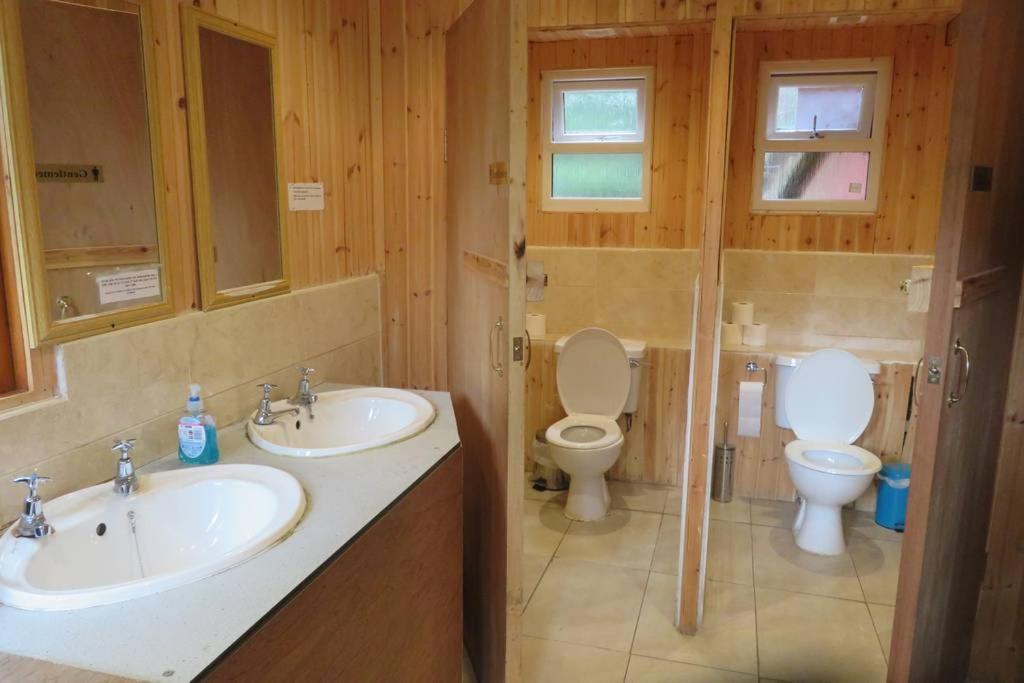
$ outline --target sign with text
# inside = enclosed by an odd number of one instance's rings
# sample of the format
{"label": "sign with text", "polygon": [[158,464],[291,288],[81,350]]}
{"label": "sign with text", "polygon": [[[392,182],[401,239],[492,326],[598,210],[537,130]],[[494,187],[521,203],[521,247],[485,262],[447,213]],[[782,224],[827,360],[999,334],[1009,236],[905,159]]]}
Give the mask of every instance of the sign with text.
{"label": "sign with text", "polygon": [[288,183],[288,205],[289,211],[320,211],[324,210],[324,187],[323,183]]}
{"label": "sign with text", "polygon": [[104,183],[103,167],[95,164],[36,164],[36,182],[79,183]]}
{"label": "sign with text", "polygon": [[159,297],[161,293],[161,288],[159,271],[156,267],[147,269],[103,275],[96,278],[100,304],[106,304],[122,302],[132,300]]}

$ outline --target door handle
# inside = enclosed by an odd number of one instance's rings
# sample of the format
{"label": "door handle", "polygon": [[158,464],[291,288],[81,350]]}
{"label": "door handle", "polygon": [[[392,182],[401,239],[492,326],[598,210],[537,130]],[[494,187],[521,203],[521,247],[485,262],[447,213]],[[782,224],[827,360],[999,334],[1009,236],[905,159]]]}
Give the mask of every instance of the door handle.
{"label": "door handle", "polygon": [[947,405],[951,406],[961,401],[968,390],[971,365],[969,353],[967,349],[960,343],[959,337],[955,343],[953,349],[953,354],[960,359],[959,371],[955,388],[947,398]]}
{"label": "door handle", "polygon": [[912,381],[912,390],[913,406],[919,406],[920,391],[919,393],[920,385],[920,371],[924,363],[924,357],[922,356],[916,363]]}
{"label": "door handle", "polygon": [[530,367],[532,360],[532,337],[528,330],[524,329],[527,344],[525,368],[527,371]]}
{"label": "door handle", "polygon": [[503,376],[504,370],[500,354],[500,340],[501,334],[504,328],[503,318],[499,316],[498,320],[495,322],[490,331],[489,338],[489,360],[491,368],[499,377]]}

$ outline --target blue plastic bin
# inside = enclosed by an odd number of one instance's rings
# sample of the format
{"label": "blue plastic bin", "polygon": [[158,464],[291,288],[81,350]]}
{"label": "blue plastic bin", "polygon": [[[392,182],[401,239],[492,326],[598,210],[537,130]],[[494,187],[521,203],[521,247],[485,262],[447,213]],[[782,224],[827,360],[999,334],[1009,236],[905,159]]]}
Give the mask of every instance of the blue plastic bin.
{"label": "blue plastic bin", "polygon": [[898,531],[904,531],[909,492],[911,468],[909,464],[889,464],[884,465],[878,476],[880,481],[877,497],[875,520],[878,525]]}

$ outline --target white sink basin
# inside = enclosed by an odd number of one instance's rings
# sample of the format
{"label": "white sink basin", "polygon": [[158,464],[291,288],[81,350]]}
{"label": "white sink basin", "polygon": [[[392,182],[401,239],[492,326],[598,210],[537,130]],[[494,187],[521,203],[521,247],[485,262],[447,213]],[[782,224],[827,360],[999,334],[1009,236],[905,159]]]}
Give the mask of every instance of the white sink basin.
{"label": "white sink basin", "polygon": [[139,491],[127,498],[115,493],[109,482],[66,495],[45,503],[45,512],[56,533],[40,539],[15,538],[10,529],[0,539],[0,603],[31,610],[70,610],[117,602],[145,596],[203,579],[243,562],[276,542],[296,526],[305,509],[305,495],[299,482],[290,474],[270,467],[238,464],[205,466],[139,476]]}
{"label": "white sink basin", "polygon": [[[435,410],[432,404],[421,396],[404,390],[385,388],[355,388],[321,393],[312,408],[314,418],[303,408],[298,415],[283,415],[271,425],[257,425],[250,419],[247,424],[248,437],[257,447],[274,454],[301,457],[321,457],[352,453],[393,443],[413,436],[425,430],[435,418]],[[286,400],[273,403],[272,409],[276,412],[293,408]]]}

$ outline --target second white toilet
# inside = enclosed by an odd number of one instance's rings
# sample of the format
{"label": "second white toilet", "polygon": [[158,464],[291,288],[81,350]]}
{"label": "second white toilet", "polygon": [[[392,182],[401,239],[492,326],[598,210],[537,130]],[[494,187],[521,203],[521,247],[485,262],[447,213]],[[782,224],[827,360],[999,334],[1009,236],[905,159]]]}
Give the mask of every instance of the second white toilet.
{"label": "second white toilet", "polygon": [[630,403],[637,400],[640,368],[639,359],[643,354],[645,346],[642,342],[629,342],[629,354],[623,341],[610,332],[600,328],[586,328],[556,342],[558,354],[556,376],[559,397],[567,416],[550,426],[546,432],[552,460],[571,477],[564,514],[574,520],[591,521],[603,518],[607,513],[610,497],[604,475],[618,459],[625,438],[616,420]]}

